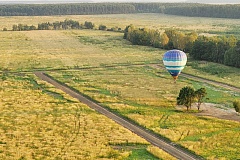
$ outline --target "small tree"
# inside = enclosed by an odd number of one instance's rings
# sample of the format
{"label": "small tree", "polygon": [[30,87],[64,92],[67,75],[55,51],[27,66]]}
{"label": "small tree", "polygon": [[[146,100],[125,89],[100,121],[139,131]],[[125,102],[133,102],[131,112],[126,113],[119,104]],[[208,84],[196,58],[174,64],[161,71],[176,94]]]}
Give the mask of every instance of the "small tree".
{"label": "small tree", "polygon": [[233,105],[235,109],[236,112],[240,113],[240,101],[236,100],[233,102]]}
{"label": "small tree", "polygon": [[200,105],[202,104],[203,100],[207,93],[205,88],[201,88],[196,91],[195,92],[195,97],[197,101],[197,107],[199,111],[200,109]]}
{"label": "small tree", "polygon": [[12,28],[13,31],[17,31],[18,30],[18,26],[17,25],[13,25]]}
{"label": "small tree", "polygon": [[188,86],[184,87],[180,90],[179,96],[177,98],[177,104],[180,105],[185,105],[187,108],[187,110],[192,107],[191,106],[191,105],[195,97],[195,93],[194,95],[195,92],[193,88]]}
{"label": "small tree", "polygon": [[92,29],[96,26],[91,22],[89,22],[85,21],[84,26],[88,29]]}
{"label": "small tree", "polygon": [[107,30],[107,27],[104,25],[100,25],[99,28],[99,30]]}

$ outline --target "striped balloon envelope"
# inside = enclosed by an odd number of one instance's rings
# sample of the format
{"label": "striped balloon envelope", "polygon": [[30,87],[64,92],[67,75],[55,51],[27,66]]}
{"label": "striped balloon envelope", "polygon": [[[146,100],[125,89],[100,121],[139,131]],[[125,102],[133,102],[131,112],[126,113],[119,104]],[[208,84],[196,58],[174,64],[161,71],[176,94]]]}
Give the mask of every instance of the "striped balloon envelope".
{"label": "striped balloon envelope", "polygon": [[170,74],[171,74],[174,79],[175,83],[176,81],[178,77],[178,76],[181,72],[185,66],[187,62],[187,58],[186,54],[182,51],[178,50],[170,50],[166,52],[163,57],[163,63],[166,68]]}

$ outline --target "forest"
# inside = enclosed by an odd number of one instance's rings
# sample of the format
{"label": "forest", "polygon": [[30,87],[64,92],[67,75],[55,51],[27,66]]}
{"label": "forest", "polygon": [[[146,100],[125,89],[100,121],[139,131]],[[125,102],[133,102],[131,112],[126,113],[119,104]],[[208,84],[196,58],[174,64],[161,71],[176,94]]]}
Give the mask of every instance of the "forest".
{"label": "forest", "polygon": [[178,15],[194,17],[205,17],[222,18],[228,18],[239,19],[240,17],[240,5],[234,4],[236,5],[211,5],[204,4],[200,5],[178,6],[167,7],[164,11],[165,14]]}
{"label": "forest", "polygon": [[97,14],[117,14],[140,13],[161,13],[174,15],[178,15],[200,17],[205,17],[228,18],[233,18],[237,19],[240,18],[240,5],[213,5],[209,4],[187,3],[81,3],[77,4],[34,4],[4,5],[0,5],[0,16],[38,16],[61,15],[90,15]]}

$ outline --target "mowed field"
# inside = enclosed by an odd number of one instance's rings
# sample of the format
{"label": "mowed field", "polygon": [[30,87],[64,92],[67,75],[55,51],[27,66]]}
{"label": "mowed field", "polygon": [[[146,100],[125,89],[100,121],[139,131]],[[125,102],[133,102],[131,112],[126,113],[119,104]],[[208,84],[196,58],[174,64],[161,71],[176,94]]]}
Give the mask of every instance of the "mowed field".
{"label": "mowed field", "polygon": [[[239,122],[223,120],[209,117],[197,117],[192,113],[175,110],[176,98],[180,89],[187,85],[194,86],[195,88],[206,87],[208,91],[208,102],[223,104],[230,108],[233,100],[240,97],[238,93],[231,92],[217,87],[193,81],[180,77],[178,83],[174,84],[166,71],[153,68],[147,64],[156,63],[162,65],[161,59],[165,51],[145,46],[133,46],[128,42],[122,39],[123,33],[92,30],[64,30],[60,31],[44,31],[0,32],[0,52],[1,56],[0,67],[1,71],[0,88],[0,105],[1,109],[0,128],[1,137],[0,142],[0,158],[6,159],[129,159],[174,159],[162,151],[150,145],[144,140],[125,129],[60,91],[34,77],[33,72],[39,70],[45,71],[56,79],[80,91],[109,108],[133,120],[143,126],[162,135],[202,156],[207,159],[239,159],[238,147],[240,149],[240,131]],[[233,20],[178,17],[154,14],[137,14],[135,15],[110,15],[76,16],[36,17],[1,17],[0,27],[6,27],[10,29],[12,25],[21,23],[30,25],[45,22],[63,21],[67,18],[81,22],[90,21],[98,25],[103,24],[110,27],[118,26],[124,29],[126,25],[133,24],[140,27],[151,27],[161,30],[171,27],[175,27],[182,30],[211,31],[224,32],[240,24]],[[186,67],[185,72],[239,86],[240,70],[211,63],[200,63],[191,61]],[[214,67],[222,71],[221,74],[212,73],[209,69]]]}

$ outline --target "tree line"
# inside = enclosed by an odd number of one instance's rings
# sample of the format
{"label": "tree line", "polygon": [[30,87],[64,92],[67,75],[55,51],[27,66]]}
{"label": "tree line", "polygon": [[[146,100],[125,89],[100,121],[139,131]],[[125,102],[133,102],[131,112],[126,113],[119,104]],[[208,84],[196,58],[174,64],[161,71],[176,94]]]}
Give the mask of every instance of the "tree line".
{"label": "tree line", "polygon": [[191,51],[194,45],[194,43],[198,38],[199,37],[197,33],[196,32],[192,32],[186,33],[173,29],[169,29],[165,30],[162,34],[159,30],[144,28],[138,28],[132,25],[128,25],[124,30],[124,39],[126,39],[133,43],[135,45],[139,45],[152,46],[156,48],[167,49],[179,49],[184,51],[189,52]]}
{"label": "tree line", "polygon": [[116,14],[123,13],[121,14],[128,13],[134,13],[135,11],[135,7],[129,4],[121,4],[115,3],[117,4],[109,3],[100,3],[102,4],[95,3],[91,4],[87,3],[82,3],[80,4],[34,4],[14,5],[0,5],[0,16],[38,16],[59,15],[79,15],[100,14]]}
{"label": "tree line", "polygon": [[193,4],[191,5],[179,6],[175,6],[167,7],[164,11],[165,14],[178,15],[194,17],[204,17],[223,18],[228,18],[239,19],[240,17],[240,4],[236,4],[220,5],[201,4],[196,5],[194,4]]}
{"label": "tree line", "polygon": [[[16,25],[16,24],[12,26],[12,31],[22,31],[39,30],[59,30],[76,29],[96,29],[110,31],[122,31],[122,29],[117,27],[108,28],[106,27],[108,26],[100,24],[97,29],[97,26],[92,22],[85,21],[83,24],[81,24],[77,21],[70,19],[66,19],[63,21],[57,21],[52,23],[50,22],[46,22],[38,24],[38,26],[31,25],[21,24]],[[2,29],[5,31],[7,31],[7,28]]]}
{"label": "tree line", "polygon": [[214,5],[208,4],[186,3],[81,3],[77,4],[34,4],[4,5],[0,5],[0,16],[37,16],[60,15],[79,15],[102,14],[119,14],[140,13],[162,13],[176,15],[203,17],[231,18],[240,18],[240,5],[235,4],[233,5]]}
{"label": "tree line", "polygon": [[156,48],[167,49],[178,49],[187,52],[193,58],[197,60],[201,60],[214,62],[236,67],[240,67],[240,41],[238,41],[236,37],[232,35],[227,37],[225,36],[220,36],[210,37],[199,35],[195,32],[191,32],[187,33],[183,32],[173,29],[168,29],[161,33],[157,30],[153,29],[142,28],[138,28],[132,25],[130,25],[125,28],[124,33],[124,38],[130,41],[135,45],[139,45],[152,46]]}
{"label": "tree line", "polygon": [[[66,20],[58,22],[59,21],[51,23],[49,22],[40,23],[37,27],[33,25],[28,25],[20,24],[16,25],[16,24],[12,26],[12,31],[21,31],[38,30],[57,30],[64,29],[62,30],[71,29],[81,29],[85,28],[92,29],[94,26],[95,25],[91,22],[87,22],[87,20],[84,24],[80,24],[78,21],[70,20],[66,19]],[[6,32],[6,29],[2,29],[5,30]]]}
{"label": "tree line", "polygon": [[59,15],[74,15],[107,14],[118,14],[139,13],[163,13],[165,8],[168,7],[172,7],[181,5],[185,5],[186,4],[174,3],[79,3],[80,4],[76,3],[72,4],[30,4],[8,5],[0,5],[0,16],[36,16]]}

